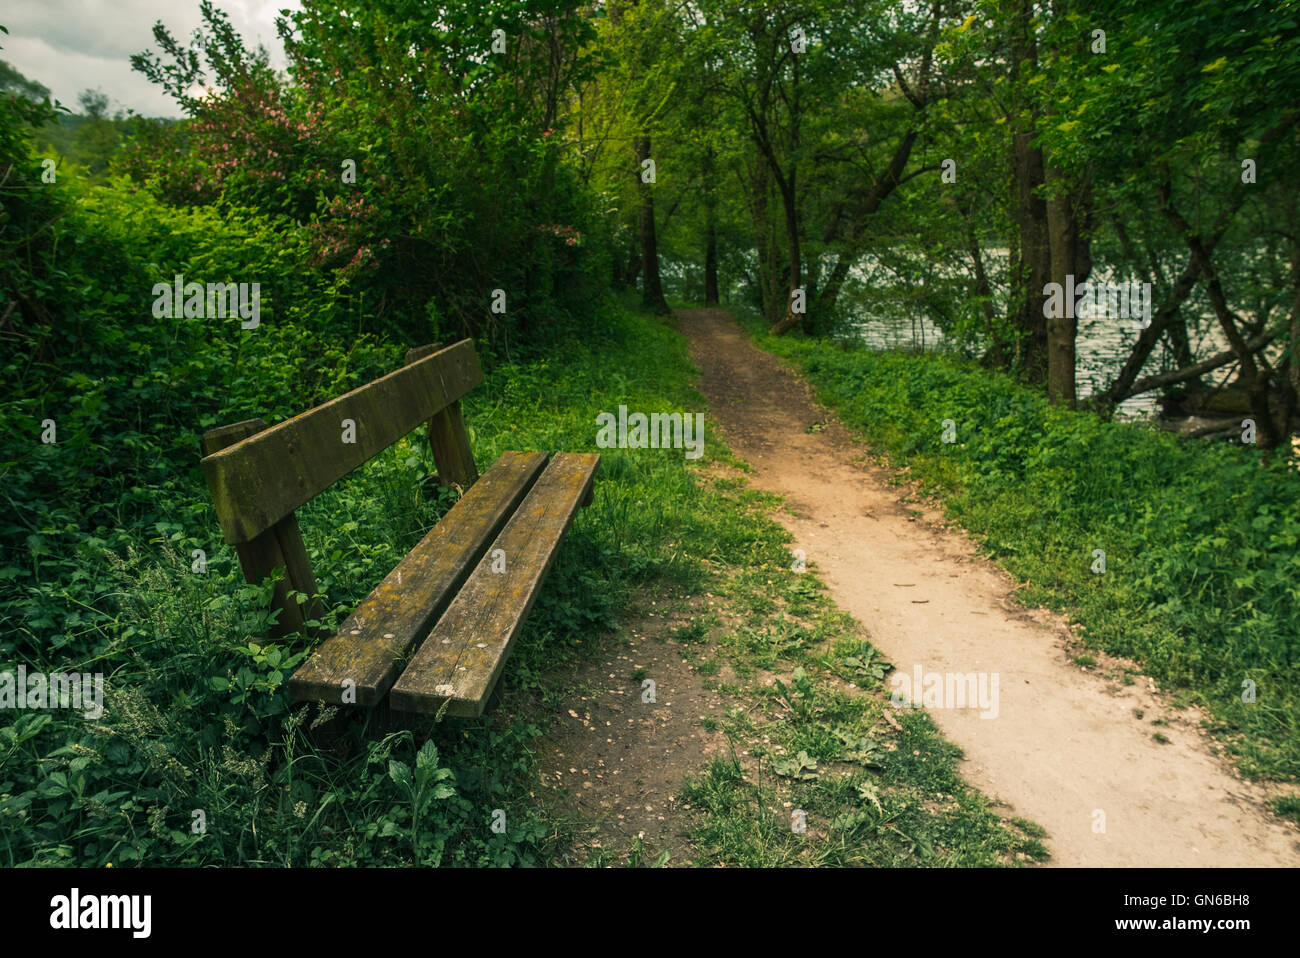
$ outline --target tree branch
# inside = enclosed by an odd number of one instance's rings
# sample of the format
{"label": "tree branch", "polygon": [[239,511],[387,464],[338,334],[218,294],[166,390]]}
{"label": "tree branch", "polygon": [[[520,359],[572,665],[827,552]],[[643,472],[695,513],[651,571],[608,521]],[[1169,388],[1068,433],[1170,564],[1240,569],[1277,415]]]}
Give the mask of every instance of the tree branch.
{"label": "tree branch", "polygon": [[[1115,401],[1119,401],[1145,392],[1197,378],[1205,373],[1233,362],[1238,358],[1234,350],[1228,349],[1193,365],[1145,377],[1136,382]],[[1274,338],[1271,334],[1263,333],[1244,343],[1248,352],[1256,353],[1268,346]]]}

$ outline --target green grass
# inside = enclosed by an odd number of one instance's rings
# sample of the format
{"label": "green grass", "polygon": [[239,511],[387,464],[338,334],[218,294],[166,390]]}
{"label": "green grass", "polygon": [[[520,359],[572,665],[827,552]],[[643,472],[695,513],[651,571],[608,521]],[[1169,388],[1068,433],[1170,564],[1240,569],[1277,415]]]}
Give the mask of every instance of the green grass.
{"label": "green grass", "polygon": [[[942,356],[876,352],[808,338],[772,339],[752,317],[744,320],[761,347],[792,360],[806,374],[821,398],[876,449],[943,501],[948,514],[976,536],[986,550],[1022,582],[1021,601],[1063,611],[1082,624],[1085,645],[1138,660],[1162,685],[1211,710],[1220,739],[1244,775],[1293,782],[1300,773],[1300,546],[1300,476],[1293,463],[1260,464],[1254,450],[1224,443],[1188,442],[1149,426],[1102,422],[1094,415],[1051,407],[1042,396],[1000,375]],[[943,420],[956,422],[957,442],[942,442]],[[1105,572],[1092,571],[1098,548],[1106,553]]]}
{"label": "green grass", "polygon": [[1300,796],[1284,796],[1273,799],[1272,804],[1274,809],[1277,814],[1288,818],[1300,825]]}
{"label": "green grass", "polygon": [[[244,586],[233,551],[222,543],[198,469],[146,494],[159,521],[124,516],[111,537],[82,534],[72,527],[30,549],[28,569],[10,564],[6,613],[24,623],[18,642],[0,648],[0,667],[24,663],[29,670],[106,672],[106,714],[95,724],[64,712],[21,712],[0,734],[0,864],[27,864],[508,864],[545,862],[559,837],[528,792],[536,726],[500,713],[480,721],[393,727],[383,714],[290,707],[283,683],[308,650],[299,639],[266,641],[270,586]],[[594,503],[580,514],[510,661],[504,686],[541,693],[540,674],[579,655],[592,635],[611,626],[642,583],[660,582],[685,590],[699,583],[711,561],[747,562],[779,541],[779,529],[748,527],[708,504],[675,451],[651,457],[610,449],[604,455]],[[589,345],[573,341],[530,363],[497,366],[463,406],[481,469],[507,448],[595,450],[595,414],[625,404],[650,410],[698,409],[684,343],[660,323],[608,306]],[[299,511],[300,525],[327,609],[325,625],[336,625],[448,508],[453,495],[431,487],[428,445],[418,433],[399,443]],[[193,574],[189,554],[197,547],[207,552],[207,572]],[[496,808],[506,812],[504,833],[489,828]],[[253,409],[272,421],[295,409]],[[400,346],[381,347],[396,366]]]}
{"label": "green grass", "polygon": [[961,781],[954,768],[961,750],[944,740],[923,710],[892,711],[899,729],[883,715],[890,708],[884,680],[891,666],[881,658],[856,620],[837,609],[813,574],[792,572],[787,551],[761,566],[736,570],[711,588],[737,623],[717,630],[711,652],[731,666],[741,682],[713,687],[731,703],[721,724],[730,751],[685,785],[681,799],[700,814],[691,836],[700,850],[697,863],[766,867],[797,865],[919,867],[1019,865],[1046,858],[1041,829],[1002,820],[984,797]]}
{"label": "green grass", "polygon": [[[223,543],[198,469],[181,469],[167,486],[139,489],[148,510],[124,513],[109,534],[69,526],[10,559],[4,616],[24,624],[0,648],[0,671],[22,661],[30,670],[106,672],[106,714],[92,723],[64,711],[22,712],[0,731],[0,865],[527,865],[563,860],[583,832],[562,810],[538,804],[534,753],[546,722],[503,707],[472,721],[396,720],[386,713],[290,706],[283,683],[309,649],[299,638],[268,641],[270,585],[245,586],[233,551]],[[918,712],[903,717],[907,748],[866,761],[884,696],[863,632],[830,605],[811,574],[792,574],[787,533],[766,515],[776,501],[732,479],[705,480],[679,451],[604,450],[593,503],[580,513],[501,679],[506,701],[534,698],[546,711],[572,690],[554,680],[624,618],[642,616],[641,595],[660,595],[659,611],[680,614],[705,589],[725,599],[726,608],[694,619],[676,631],[709,683],[726,664],[752,680],[721,689],[745,707],[708,721],[736,739],[757,733],[770,741],[746,745],[760,763],[757,781],[746,770],[710,771],[697,783],[699,863],[993,864],[1038,858],[1042,847],[999,819],[952,771],[955,752]],[[618,408],[701,411],[685,341],[661,322],[609,303],[585,341],[569,340],[539,360],[494,367],[463,406],[481,469],[507,448],[595,451],[596,414]],[[433,486],[428,445],[418,433],[395,445],[299,511],[300,524],[325,605],[324,625],[335,626],[449,507],[454,496]],[[399,359],[400,345],[374,343],[356,369],[320,372],[342,388]],[[749,809],[778,798],[801,803],[810,829],[800,836]],[[661,851],[634,847],[621,857],[593,847],[589,863],[663,864]],[[805,751],[817,764],[815,777],[787,781],[776,769],[785,756]],[[274,420],[295,410],[279,392],[267,409],[244,398],[240,410]],[[804,671],[783,696],[760,682],[768,669]],[[735,463],[709,432],[705,462]],[[191,552],[207,551],[206,573],[192,571]],[[854,696],[832,687],[835,677],[860,687]]]}

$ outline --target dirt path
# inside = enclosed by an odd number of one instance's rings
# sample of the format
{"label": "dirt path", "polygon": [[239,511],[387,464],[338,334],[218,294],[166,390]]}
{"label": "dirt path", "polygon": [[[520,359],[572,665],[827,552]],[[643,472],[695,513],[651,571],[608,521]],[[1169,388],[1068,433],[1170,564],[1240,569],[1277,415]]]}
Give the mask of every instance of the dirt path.
{"label": "dirt path", "polygon": [[984,720],[976,709],[938,708],[929,711],[947,738],[964,749],[963,776],[1013,813],[1044,826],[1054,864],[1073,866],[1300,866],[1300,832],[1267,811],[1263,789],[1244,781],[1213,754],[1195,711],[1169,709],[1145,677],[1131,687],[1072,663],[1070,632],[1064,619],[1014,605],[1011,580],[930,509],[919,518],[903,504],[904,488],[889,485],[890,471],[861,463],[862,450],[830,412],[812,400],[808,386],[776,358],[753,347],[723,310],[690,310],[676,314],[703,374],[701,388],[710,405],[709,421],[753,468],[752,484],[784,496],[790,513],[778,515],[827,584],[836,602],[869,628],[876,646],[909,676],[918,665],[927,673],[997,673],[998,715]]}
{"label": "dirt path", "polygon": [[[552,805],[575,823],[579,831],[568,865],[589,864],[600,850],[625,863],[632,838],[640,836],[651,853],[644,861],[648,864],[667,851],[671,867],[689,866],[696,852],[685,835],[687,809],[677,799],[685,777],[699,774],[713,757],[726,754],[726,739],[720,731],[703,729],[700,719],[724,712],[722,696],[706,687],[681,644],[672,638],[672,628],[692,621],[692,612],[671,613],[647,597],[644,617],[601,643],[594,654],[564,669],[557,686],[563,695],[555,705],[537,703],[535,696],[522,697],[518,707],[537,709],[537,720],[544,723],[546,712],[559,718],[537,751],[541,787],[553,794]],[[644,703],[641,680],[652,675],[657,686],[654,706]]]}

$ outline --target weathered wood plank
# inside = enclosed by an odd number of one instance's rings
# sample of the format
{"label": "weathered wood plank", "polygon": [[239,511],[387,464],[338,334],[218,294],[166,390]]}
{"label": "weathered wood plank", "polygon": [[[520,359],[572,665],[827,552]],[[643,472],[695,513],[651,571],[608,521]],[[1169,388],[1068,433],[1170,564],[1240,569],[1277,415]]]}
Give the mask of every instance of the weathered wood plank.
{"label": "weathered wood plank", "polygon": [[[472,341],[465,340],[203,458],[201,465],[228,543],[249,541],[484,381]],[[344,442],[344,420],[354,423],[354,442]]]}
{"label": "weathered wood plank", "polygon": [[436,465],[439,484],[447,487],[459,486],[464,491],[478,479],[477,468],[461,413],[459,401],[450,404],[431,418],[428,424],[428,437]]}
{"label": "weathered wood plank", "polygon": [[289,680],[290,697],[299,700],[312,700],[343,704],[344,680],[355,681],[355,704],[369,706],[377,704],[395,681],[403,660],[416,640],[425,634],[546,465],[547,453],[506,452],[342,624],[339,632],[322,644]]}
{"label": "weathered wood plank", "polygon": [[[557,453],[421,646],[392,689],[388,700],[393,709],[419,713],[436,713],[448,698],[447,715],[480,716],[514,641],[535,600],[573,518],[590,489],[600,460],[597,454]],[[504,553],[505,572],[494,571],[498,549]]]}
{"label": "weathered wood plank", "polygon": [[433,354],[442,348],[442,344],[440,342],[409,348],[405,354],[404,363],[407,365]]}
{"label": "weathered wood plank", "polygon": [[269,632],[270,637],[277,638],[302,631],[305,623],[302,607],[290,597],[290,590],[297,590],[287,574],[288,565],[275,526],[260,533],[252,539],[235,546],[246,581],[256,585],[279,569],[286,569],[286,575],[275,584],[270,607],[280,610],[280,614]]}
{"label": "weathered wood plank", "polygon": [[[294,590],[307,596],[307,601],[300,606],[294,603],[305,627],[306,621],[319,620],[323,612],[321,600],[316,597],[318,590],[314,575],[295,513],[291,512],[268,530],[276,536],[285,565],[287,580]],[[316,634],[324,630],[315,626],[312,631]]]}
{"label": "weathered wood plank", "polygon": [[[314,597],[316,585],[295,515],[291,513],[272,527],[249,540],[235,546],[246,581],[254,585],[280,568],[286,569],[286,576],[273,588],[272,607],[280,610],[280,614],[270,634],[276,638],[300,631],[306,619],[318,618],[320,612],[319,603],[313,598],[305,608],[289,598],[289,591],[294,590]],[[207,456],[267,429],[267,423],[258,417],[208,430],[203,436],[201,444],[202,455]]]}
{"label": "weathered wood plank", "polygon": [[217,452],[268,428],[267,422],[260,418],[253,418],[207,430],[203,435],[201,442],[201,458]]}
{"label": "weathered wood plank", "polygon": [[[445,487],[459,486],[462,492],[477,480],[478,474],[467,431],[464,425],[459,401],[454,401],[430,419],[427,426],[428,438],[437,468],[438,483]],[[407,365],[438,350],[441,345],[436,343],[409,349],[405,355]]]}

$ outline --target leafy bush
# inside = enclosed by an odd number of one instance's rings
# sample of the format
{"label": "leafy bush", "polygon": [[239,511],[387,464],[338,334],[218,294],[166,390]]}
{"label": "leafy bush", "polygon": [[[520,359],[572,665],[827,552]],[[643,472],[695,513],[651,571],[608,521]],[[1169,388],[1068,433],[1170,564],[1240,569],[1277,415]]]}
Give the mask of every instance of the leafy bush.
{"label": "leafy bush", "polygon": [[[132,64],[176,99],[187,119],[144,131],[118,166],[171,204],[254,210],[303,226],[312,268],[348,282],[366,305],[356,328],[414,342],[469,336],[485,338],[503,351],[571,333],[590,321],[605,271],[589,254],[593,203],[561,156],[557,106],[564,87],[585,75],[588,26],[576,3],[547,3],[541,22],[534,2],[444,7],[437,16],[409,0],[385,0],[358,8],[328,0],[311,0],[279,25],[291,66],[286,76],[271,70],[262,51],[250,52],[223,13],[204,0],[202,46],[186,47],[160,25],[154,34],[163,55],[139,53]],[[481,49],[496,28],[505,31],[508,52],[484,58]],[[493,290],[509,291],[504,313],[491,310]],[[193,96],[195,84],[207,85],[210,95]],[[556,49],[566,51],[560,64],[550,62]]]}

